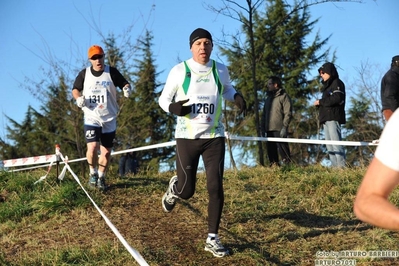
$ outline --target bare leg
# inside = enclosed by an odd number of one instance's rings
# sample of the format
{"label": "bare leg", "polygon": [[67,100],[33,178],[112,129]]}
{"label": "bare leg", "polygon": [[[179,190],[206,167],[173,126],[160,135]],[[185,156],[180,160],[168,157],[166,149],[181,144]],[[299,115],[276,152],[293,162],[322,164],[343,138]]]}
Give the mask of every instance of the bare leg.
{"label": "bare leg", "polygon": [[99,172],[105,173],[109,162],[112,148],[107,148],[103,146],[100,146],[100,149],[101,153],[98,162],[98,168]]}
{"label": "bare leg", "polygon": [[99,162],[98,157],[98,151],[100,147],[100,146],[99,142],[91,142],[87,143],[87,150],[86,154],[88,165],[89,163],[90,172],[92,173],[97,171],[98,163]]}

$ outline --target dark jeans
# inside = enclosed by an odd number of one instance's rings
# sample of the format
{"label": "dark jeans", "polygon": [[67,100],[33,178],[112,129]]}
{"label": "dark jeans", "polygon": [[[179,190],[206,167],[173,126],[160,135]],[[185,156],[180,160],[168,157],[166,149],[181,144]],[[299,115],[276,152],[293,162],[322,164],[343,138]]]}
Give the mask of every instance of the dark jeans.
{"label": "dark jeans", "polygon": [[133,173],[135,176],[137,173],[138,167],[139,167],[137,159],[126,155],[124,155],[120,158],[119,163],[119,174],[120,176],[124,176],[126,174]]}
{"label": "dark jeans", "polygon": [[[279,165],[280,160],[279,159],[279,153],[283,162],[288,163],[292,162],[288,143],[286,142],[269,142],[271,141],[267,142],[267,152],[269,160],[271,165],[275,164]],[[278,131],[267,131],[267,137],[276,137],[280,138],[280,132]]]}

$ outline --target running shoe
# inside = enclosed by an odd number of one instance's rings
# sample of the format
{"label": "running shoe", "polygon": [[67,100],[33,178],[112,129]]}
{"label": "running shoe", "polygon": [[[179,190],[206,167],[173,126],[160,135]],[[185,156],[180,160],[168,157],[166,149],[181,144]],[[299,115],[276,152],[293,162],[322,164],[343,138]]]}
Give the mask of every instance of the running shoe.
{"label": "running shoe", "polygon": [[167,212],[171,212],[173,209],[175,205],[178,198],[179,197],[175,195],[173,191],[173,187],[177,182],[177,176],[173,176],[170,180],[168,188],[162,198],[162,206],[164,211]]}

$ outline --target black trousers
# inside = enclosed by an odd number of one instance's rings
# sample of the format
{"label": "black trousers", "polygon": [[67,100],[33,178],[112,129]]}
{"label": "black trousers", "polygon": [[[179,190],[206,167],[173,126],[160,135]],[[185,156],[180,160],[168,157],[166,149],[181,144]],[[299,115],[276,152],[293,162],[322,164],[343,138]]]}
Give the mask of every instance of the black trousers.
{"label": "black trousers", "polygon": [[[279,153],[281,158],[284,162],[288,163],[292,162],[288,143],[286,142],[267,142],[267,152],[269,160],[271,165],[275,164],[279,165],[280,160],[279,159]],[[280,132],[278,131],[267,131],[267,137],[276,137],[280,138]]]}
{"label": "black trousers", "polygon": [[207,139],[176,139],[177,157],[176,165],[178,182],[174,189],[176,195],[183,199],[188,199],[194,196],[196,184],[196,177],[199,161],[201,154],[204,163],[207,181],[207,189],[209,197],[208,206],[208,233],[218,233],[224,201],[223,179],[225,150],[225,140],[224,136],[219,138]]}

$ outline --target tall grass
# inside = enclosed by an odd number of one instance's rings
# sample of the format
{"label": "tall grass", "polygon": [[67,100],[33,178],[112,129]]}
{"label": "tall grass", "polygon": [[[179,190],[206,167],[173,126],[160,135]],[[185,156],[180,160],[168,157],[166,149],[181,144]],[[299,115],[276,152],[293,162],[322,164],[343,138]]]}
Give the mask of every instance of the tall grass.
{"label": "tall grass", "polygon": [[[204,174],[199,173],[196,194],[188,201],[180,201],[171,214],[162,213],[160,201],[170,178],[174,173],[144,173],[134,177],[121,179],[113,172],[108,174],[109,191],[104,194],[94,190],[89,191],[90,195],[133,248],[138,250],[150,265],[315,265],[317,251],[370,250],[396,250],[398,233],[372,227],[357,220],[351,210],[357,188],[365,171],[364,168],[331,169],[319,166],[299,167],[293,166],[267,168],[244,168],[238,172],[226,171],[224,184],[225,190],[225,205],[223,213],[220,234],[223,244],[229,248],[232,255],[221,259],[212,257],[210,253],[203,251],[207,230],[207,193]],[[37,171],[20,173],[0,172],[0,232],[1,236],[0,265],[137,265],[132,257],[125,249],[106,224],[78,184],[68,174],[61,183],[52,174],[43,182],[32,185],[44,173]],[[357,265],[397,265],[399,261],[395,258],[367,258],[355,258]],[[396,190],[390,199],[398,203],[399,195]],[[86,184],[86,179],[82,176],[81,183]]]}

